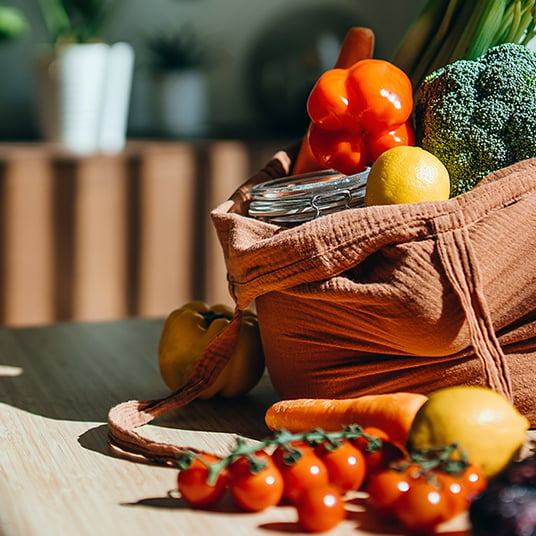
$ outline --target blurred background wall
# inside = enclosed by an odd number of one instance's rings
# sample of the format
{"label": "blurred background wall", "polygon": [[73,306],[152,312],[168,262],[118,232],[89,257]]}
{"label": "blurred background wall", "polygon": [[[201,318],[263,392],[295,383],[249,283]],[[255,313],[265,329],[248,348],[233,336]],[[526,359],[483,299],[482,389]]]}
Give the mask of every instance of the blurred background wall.
{"label": "blurred background wall", "polygon": [[[185,302],[196,299],[231,305],[222,250],[210,221],[210,210],[226,199],[244,181],[263,166],[275,151],[302,136],[308,122],[305,110],[306,97],[320,73],[334,65],[343,37],[352,25],[373,28],[376,38],[375,57],[389,59],[405,32],[424,4],[424,0],[211,0],[115,0],[113,12],[100,35],[110,41],[127,41],[136,51],[126,148],[115,153],[78,154],[45,140],[38,126],[37,101],[42,100],[51,111],[46,91],[37,91],[36,58],[50,40],[38,6],[44,0],[0,0],[0,5],[20,8],[29,20],[29,31],[11,41],[0,42],[0,324],[26,325],[75,320],[102,320],[134,315],[164,316]],[[165,127],[160,115],[162,71],[155,70],[154,42],[185,37],[186,55],[198,46],[205,52],[201,67],[208,90],[208,117],[201,132],[176,134]],[[54,78],[56,63],[45,71]],[[192,98],[180,100],[191,108]]]}
{"label": "blurred background wall", "polygon": [[[128,130],[131,136],[157,136],[161,134],[155,121],[154,75],[147,43],[154,36],[170,34],[187,27],[193,30],[212,59],[206,67],[209,83],[211,135],[227,137],[291,135],[300,132],[303,111],[300,104],[313,81],[299,62],[304,56],[312,38],[321,39],[326,30],[339,35],[352,25],[370,26],[376,33],[376,56],[388,59],[407,28],[423,4],[425,0],[376,0],[269,0],[116,0],[114,12],[107,25],[105,37],[113,41],[124,40],[132,44],[136,52],[136,63]],[[0,140],[39,138],[36,124],[34,71],[33,64],[38,44],[48,41],[45,27],[37,7],[38,0],[11,0],[3,3],[22,9],[30,19],[31,30],[20,39],[0,45]],[[325,42],[326,62],[333,56],[333,43]],[[281,93],[283,85],[287,93]]]}

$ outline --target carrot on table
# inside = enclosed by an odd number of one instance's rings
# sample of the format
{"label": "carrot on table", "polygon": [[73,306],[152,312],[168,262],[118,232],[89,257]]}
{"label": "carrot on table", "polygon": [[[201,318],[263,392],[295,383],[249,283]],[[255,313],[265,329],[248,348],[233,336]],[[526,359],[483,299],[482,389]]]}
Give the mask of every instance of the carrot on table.
{"label": "carrot on table", "polygon": [[[356,62],[362,59],[371,58],[373,55],[375,40],[374,32],[370,29],[365,27],[352,27],[346,35],[339,53],[335,68],[348,68]],[[313,156],[307,141],[308,137],[306,132],[303,138],[301,146],[295,161],[292,173],[295,175],[309,172],[319,170],[321,167]]]}
{"label": "carrot on table", "polygon": [[342,399],[303,398],[278,401],[269,407],[265,415],[265,421],[270,430],[285,429],[293,433],[303,433],[318,427],[326,432],[339,430],[345,426],[355,424],[365,427],[373,426],[384,430],[393,442],[399,446],[404,446],[413,420],[417,412],[428,398],[423,394],[407,392],[397,392]]}

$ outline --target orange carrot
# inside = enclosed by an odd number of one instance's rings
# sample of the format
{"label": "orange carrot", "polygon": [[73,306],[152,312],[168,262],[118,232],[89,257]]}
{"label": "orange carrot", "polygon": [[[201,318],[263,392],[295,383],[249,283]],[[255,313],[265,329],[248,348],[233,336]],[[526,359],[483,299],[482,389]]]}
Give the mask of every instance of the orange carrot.
{"label": "orange carrot", "polygon": [[[308,133],[306,132],[302,139],[300,147],[294,163],[292,174],[297,175],[314,171],[320,170],[321,168],[314,156],[311,150],[308,140]],[[309,126],[307,130],[309,130]]]}
{"label": "orange carrot", "polygon": [[337,61],[335,65],[336,68],[348,68],[361,59],[371,58],[373,55],[375,39],[374,33],[371,29],[363,27],[353,27],[348,32],[341,47]]}
{"label": "orange carrot", "polygon": [[373,426],[381,429],[387,433],[392,442],[403,448],[413,420],[417,412],[427,399],[426,395],[410,392],[397,392],[364,396],[346,399],[294,399],[278,401],[269,407],[265,415],[265,421],[270,430],[285,429],[293,433],[303,433],[318,427],[326,432],[339,430],[344,426],[355,424],[365,427]]}
{"label": "orange carrot", "polygon": [[[353,27],[347,33],[341,47],[337,61],[335,65],[336,68],[348,68],[356,62],[362,59],[371,58],[373,54],[375,39],[374,33],[371,29],[363,27]],[[294,164],[293,171],[293,175],[319,170],[320,167],[309,148],[307,132],[303,138],[302,143]]]}

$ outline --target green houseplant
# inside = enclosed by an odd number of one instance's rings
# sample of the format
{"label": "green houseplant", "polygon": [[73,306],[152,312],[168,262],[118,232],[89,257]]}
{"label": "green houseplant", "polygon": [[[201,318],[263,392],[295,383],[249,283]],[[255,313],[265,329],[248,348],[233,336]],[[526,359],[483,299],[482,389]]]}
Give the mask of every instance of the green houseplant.
{"label": "green houseplant", "polygon": [[28,24],[24,15],[21,11],[13,7],[0,5],[0,43],[10,41],[22,35],[28,29]]}
{"label": "green houseplant", "polygon": [[208,111],[208,89],[206,69],[210,61],[210,52],[192,29],[185,27],[171,33],[158,35],[147,39],[147,47],[149,54],[151,68],[154,75],[158,119],[163,133],[173,137],[194,137],[203,135],[207,131]]}
{"label": "green houseplant", "polygon": [[67,43],[71,42],[84,43],[103,40],[103,32],[114,4],[109,0],[37,0],[42,15],[52,43]]}
{"label": "green houseplant", "polygon": [[190,28],[185,27],[178,31],[166,34],[159,34],[153,37],[149,37],[147,41],[147,45],[151,60],[152,68],[158,71],[171,71],[186,70],[205,66],[209,60],[209,55],[207,47],[202,46],[201,42],[194,31]]}
{"label": "green houseplant", "polygon": [[122,42],[109,44],[104,37],[104,31],[116,2],[109,0],[36,0],[48,32],[49,44],[38,56],[38,119],[44,138],[58,142],[70,151],[82,154],[105,152],[111,153],[120,151],[125,146],[128,113],[134,62],[134,50],[129,44]]}

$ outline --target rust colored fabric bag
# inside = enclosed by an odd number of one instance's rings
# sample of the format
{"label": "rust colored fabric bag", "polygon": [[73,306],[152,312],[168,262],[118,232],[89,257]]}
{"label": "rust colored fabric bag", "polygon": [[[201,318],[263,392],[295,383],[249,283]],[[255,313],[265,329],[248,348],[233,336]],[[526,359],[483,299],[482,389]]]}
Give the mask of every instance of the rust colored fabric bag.
{"label": "rust colored fabric bag", "polygon": [[536,160],[528,160],[492,174],[471,191],[448,201],[349,209],[287,229],[246,217],[251,184],[287,174],[292,164],[292,153],[281,152],[259,173],[212,213],[227,264],[230,290],[240,310],[256,302],[268,372],[280,397],[348,397],[407,389],[424,393],[453,384],[487,385],[507,396],[536,426]]}
{"label": "rust colored fabric bag", "polygon": [[508,397],[536,427],[536,159],[524,161],[488,176],[473,190],[448,201],[348,209],[288,229],[246,217],[251,185],[290,173],[294,154],[292,150],[280,152],[258,173],[211,213],[226,259],[230,291],[237,305],[234,319],[206,348],[186,385],[162,400],[128,401],[109,410],[109,445],[124,454],[163,463],[172,460],[184,447],[153,442],[134,431],[159,415],[191,401],[214,380],[225,365],[236,342],[241,311],[252,303],[256,305],[268,372],[280,397],[352,397],[372,393],[407,391],[426,393],[441,387],[458,384],[489,386]]}

